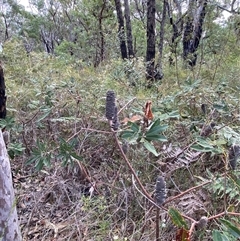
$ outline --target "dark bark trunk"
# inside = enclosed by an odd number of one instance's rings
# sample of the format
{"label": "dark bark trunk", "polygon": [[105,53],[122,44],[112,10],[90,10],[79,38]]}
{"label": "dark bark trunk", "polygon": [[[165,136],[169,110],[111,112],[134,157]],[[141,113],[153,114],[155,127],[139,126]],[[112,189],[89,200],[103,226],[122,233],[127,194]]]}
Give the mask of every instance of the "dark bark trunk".
{"label": "dark bark trunk", "polygon": [[[12,175],[8,155],[4,141],[2,132],[0,129],[0,239],[3,241],[20,241],[22,240],[19,226],[16,208],[16,203],[13,186],[12,179]],[[3,71],[2,67],[0,62],[0,118],[6,118],[6,106],[5,85]]]}
{"label": "dark bark trunk", "polygon": [[177,17],[177,21],[174,21],[172,15],[173,15],[168,2],[166,0],[166,6],[170,23],[172,27],[172,35],[170,45],[170,54],[169,61],[170,65],[173,65],[175,61],[174,60],[176,53],[177,46],[180,40],[180,38],[178,38],[182,35],[183,29],[183,18],[181,9],[181,5],[178,0],[174,0],[174,2],[178,10]]}
{"label": "dark bark trunk", "polygon": [[186,62],[191,66],[195,66],[196,64],[197,58],[197,54],[196,52],[198,48],[202,34],[203,27],[204,21],[206,14],[207,0],[201,0],[203,1],[199,1],[199,6],[196,6],[196,4],[194,1],[190,1],[186,21],[183,38],[183,57]]}
{"label": "dark bark trunk", "polygon": [[124,24],[124,20],[121,8],[121,1],[119,0],[115,0],[115,3],[117,15],[119,28],[118,29],[118,35],[120,43],[120,47],[122,59],[126,59],[128,57],[127,52],[127,50],[125,38]]}
{"label": "dark bark trunk", "polygon": [[99,33],[97,38],[96,51],[96,55],[94,63],[94,67],[96,67],[104,60],[105,50],[105,42],[103,30],[103,25],[102,21],[104,18],[103,12],[104,12],[106,5],[106,1],[104,1],[100,11],[98,15],[98,19]]}
{"label": "dark bark trunk", "polygon": [[128,56],[129,58],[134,57],[133,42],[132,37],[132,33],[131,22],[130,15],[129,4],[128,0],[124,0],[125,13],[124,16],[125,14],[126,26],[127,42],[128,52]]}
{"label": "dark bark trunk", "polygon": [[156,54],[155,45],[156,40],[155,33],[155,14],[156,10],[155,5],[155,0],[148,0],[147,3],[147,42],[146,61],[146,78],[150,80],[154,80],[155,78],[155,52]]}
{"label": "dark bark trunk", "polygon": [[167,1],[168,0],[164,0],[163,3],[163,9],[161,23],[159,37],[159,47],[158,45],[159,56],[158,63],[156,69],[155,79],[158,80],[162,79],[163,77],[162,59],[163,57],[163,46],[164,40],[165,28],[164,30],[166,19]]}
{"label": "dark bark trunk", "polygon": [[0,117],[1,119],[5,119],[6,117],[6,102],[5,87],[5,83],[3,69],[0,61]]}

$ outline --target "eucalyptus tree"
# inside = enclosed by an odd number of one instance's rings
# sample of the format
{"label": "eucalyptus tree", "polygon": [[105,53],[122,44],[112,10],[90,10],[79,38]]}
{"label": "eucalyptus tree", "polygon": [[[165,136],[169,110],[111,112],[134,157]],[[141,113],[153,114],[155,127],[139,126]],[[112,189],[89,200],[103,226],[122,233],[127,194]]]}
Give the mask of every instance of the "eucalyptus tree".
{"label": "eucalyptus tree", "polygon": [[6,0],[1,3],[0,8],[0,13],[2,29],[0,33],[0,41],[4,42],[20,32],[24,19],[23,19],[21,14],[24,10],[23,6],[19,5],[17,1],[15,0]]}
{"label": "eucalyptus tree", "polygon": [[129,1],[128,0],[124,0],[124,14],[126,22],[126,33],[127,41],[128,55],[129,59],[131,57],[134,57],[133,43],[132,31],[130,11],[129,5]]}
{"label": "eucalyptus tree", "polygon": [[146,59],[146,66],[147,64],[146,71],[146,78],[152,80],[155,78],[155,65],[156,45],[156,37],[155,33],[156,23],[155,19],[156,7],[156,1],[154,0],[148,0],[147,3],[147,40]]}
{"label": "eucalyptus tree", "polygon": [[[9,133],[5,130],[2,134],[2,130],[0,130],[0,239],[3,241],[20,241],[22,240],[18,218],[17,214],[16,205],[16,201],[14,193],[10,163],[9,158],[6,147],[6,145],[9,141]],[[0,118],[5,120],[6,114],[6,104],[5,87],[5,83],[3,69],[0,62]],[[5,143],[3,142],[5,138]]]}
{"label": "eucalyptus tree", "polygon": [[183,57],[185,61],[187,61],[190,66],[195,66],[196,64],[197,58],[197,54],[196,52],[198,48],[201,38],[203,30],[204,18],[205,20],[206,13],[206,9],[208,2],[208,0],[204,0],[192,1],[190,0],[188,6],[187,14],[184,28],[183,39]]}
{"label": "eucalyptus tree", "polygon": [[114,0],[115,2],[116,11],[117,15],[118,23],[118,34],[120,45],[121,55],[122,59],[126,59],[128,57],[127,50],[126,41],[125,30],[124,23],[124,19],[122,11],[122,7],[121,0]]}

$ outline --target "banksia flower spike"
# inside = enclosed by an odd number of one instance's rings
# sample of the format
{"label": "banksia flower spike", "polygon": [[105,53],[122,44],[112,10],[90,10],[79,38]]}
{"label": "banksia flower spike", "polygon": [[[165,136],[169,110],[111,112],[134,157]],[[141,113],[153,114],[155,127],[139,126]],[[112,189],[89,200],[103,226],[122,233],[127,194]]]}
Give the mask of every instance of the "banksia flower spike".
{"label": "banksia flower spike", "polygon": [[115,95],[114,91],[109,90],[107,93],[106,98],[106,117],[108,120],[111,127],[114,131],[118,130],[119,124],[118,116],[118,112],[117,108],[115,104]]}
{"label": "banksia flower spike", "polygon": [[116,109],[115,111],[115,95],[114,91],[109,90],[107,93],[106,98],[106,118],[110,121],[112,121],[114,117]]}
{"label": "banksia flower spike", "polygon": [[112,123],[112,127],[114,131],[117,131],[120,124],[119,125],[118,112],[117,108],[115,105],[114,115]]}
{"label": "banksia flower spike", "polygon": [[160,177],[158,177],[156,184],[156,191],[155,198],[158,205],[160,206],[165,202],[166,196],[166,184],[164,179],[161,175]]}

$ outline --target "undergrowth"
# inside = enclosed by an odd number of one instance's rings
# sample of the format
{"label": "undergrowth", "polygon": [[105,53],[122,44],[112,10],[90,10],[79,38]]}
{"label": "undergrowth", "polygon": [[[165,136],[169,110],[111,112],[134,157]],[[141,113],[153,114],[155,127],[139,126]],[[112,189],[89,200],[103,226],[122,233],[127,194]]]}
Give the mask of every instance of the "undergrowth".
{"label": "undergrowth", "polygon": [[[10,130],[11,134],[10,155],[14,172],[15,186],[18,198],[18,207],[24,239],[49,240],[53,238],[60,240],[153,240],[155,236],[156,220],[160,217],[159,232],[159,240],[174,240],[178,229],[190,229],[192,220],[200,221],[202,217],[208,217],[208,223],[202,228],[197,227],[193,234],[195,240],[234,240],[238,237],[240,192],[239,173],[239,154],[236,154],[236,163],[233,171],[230,155],[231,147],[240,145],[239,120],[239,59],[231,63],[227,61],[218,66],[215,77],[210,74],[211,70],[206,63],[192,71],[182,67],[166,69],[162,83],[155,83],[151,90],[146,87],[144,76],[144,66],[142,58],[129,61],[114,60],[104,64],[96,69],[79,61],[74,62],[41,53],[26,54],[22,45],[15,42],[8,42],[5,47],[3,57],[8,100],[7,105],[7,119],[0,122],[2,126]],[[142,191],[125,162],[122,153],[123,148],[126,157],[150,198],[154,199],[156,178],[163,175],[166,182],[167,196],[163,207],[156,219],[157,209]],[[105,117],[106,101],[106,94],[109,89],[115,90],[120,128],[114,135]],[[151,126],[143,126],[144,109],[147,101],[152,101],[153,125],[164,127],[156,139],[149,138]],[[184,221],[179,223],[175,214],[183,215]],[[121,148],[116,144],[115,134]]]}

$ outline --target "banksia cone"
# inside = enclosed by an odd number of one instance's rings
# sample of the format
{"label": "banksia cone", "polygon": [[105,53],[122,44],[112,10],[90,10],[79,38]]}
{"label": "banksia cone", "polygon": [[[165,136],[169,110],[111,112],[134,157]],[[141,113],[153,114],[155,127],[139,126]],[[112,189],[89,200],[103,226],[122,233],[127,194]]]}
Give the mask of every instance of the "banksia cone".
{"label": "banksia cone", "polygon": [[166,196],[166,184],[164,179],[161,175],[160,177],[158,177],[156,184],[156,191],[155,198],[158,205],[160,206],[165,202]]}
{"label": "banksia cone", "polygon": [[116,110],[115,109],[115,95],[114,91],[109,90],[107,93],[106,98],[106,118],[110,121],[112,121],[115,115]]}
{"label": "banksia cone", "polygon": [[214,128],[216,125],[213,121],[212,123],[209,124],[211,125],[204,126],[202,130],[201,131],[200,135],[206,137],[210,136],[213,132]]}
{"label": "banksia cone", "polygon": [[237,165],[237,161],[240,157],[240,146],[238,145],[232,145],[229,150],[229,164],[233,170],[235,170]]}
{"label": "banksia cone", "polygon": [[196,225],[197,229],[202,229],[206,228],[208,222],[208,218],[204,216],[202,216],[199,221],[198,221]]}
{"label": "banksia cone", "polygon": [[118,128],[120,124],[119,125],[118,115],[118,111],[116,105],[114,109],[114,114],[112,122],[112,127],[114,131],[118,130]]}

